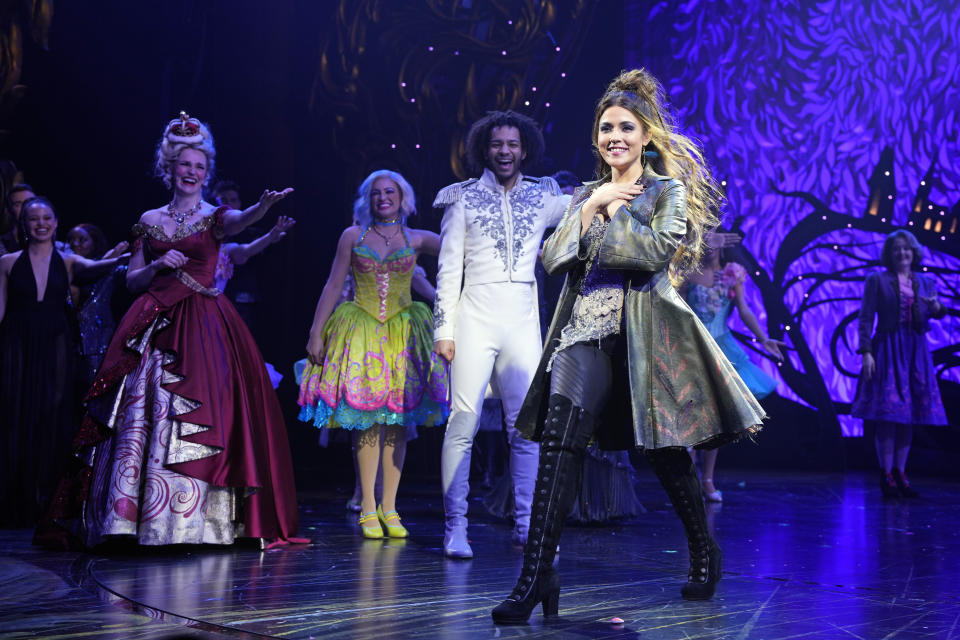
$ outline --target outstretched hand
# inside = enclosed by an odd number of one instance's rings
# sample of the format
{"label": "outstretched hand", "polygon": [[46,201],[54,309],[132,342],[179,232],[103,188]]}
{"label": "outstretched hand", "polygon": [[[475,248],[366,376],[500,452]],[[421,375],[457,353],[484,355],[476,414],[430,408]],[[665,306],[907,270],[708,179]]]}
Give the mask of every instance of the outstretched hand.
{"label": "outstretched hand", "polygon": [[768,338],[762,342],[762,347],[778,361],[783,361],[784,357],[779,347],[787,347],[786,343],[782,341],[770,338]]}
{"label": "outstretched hand", "polygon": [[286,236],[286,232],[295,225],[296,221],[292,218],[287,216],[279,216],[273,228],[269,231],[270,241],[271,243],[275,243],[281,240]]}
{"label": "outstretched hand", "polygon": [[280,191],[268,190],[270,189],[265,190],[260,197],[258,204],[266,210],[295,191],[293,188],[287,188]]}
{"label": "outstretched hand", "polygon": [[115,258],[120,256],[129,250],[129,243],[125,241],[122,241],[105,253],[101,259],[105,260]]}

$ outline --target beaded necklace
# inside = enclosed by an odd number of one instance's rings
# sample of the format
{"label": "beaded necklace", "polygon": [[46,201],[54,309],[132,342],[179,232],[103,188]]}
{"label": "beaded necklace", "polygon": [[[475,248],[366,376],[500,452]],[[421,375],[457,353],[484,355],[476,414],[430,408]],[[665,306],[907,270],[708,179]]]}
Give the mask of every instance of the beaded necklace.
{"label": "beaded necklace", "polygon": [[389,248],[391,240],[397,238],[400,234],[400,230],[390,236],[386,236],[377,229],[377,226],[394,226],[402,223],[402,218],[398,217],[390,222],[377,222],[375,221],[371,223],[370,227],[376,235],[380,236],[384,241],[386,247]]}
{"label": "beaded necklace", "polygon": [[181,211],[179,212],[175,210],[173,201],[167,206],[167,215],[175,221],[178,228],[182,226],[185,220],[191,217],[199,211],[204,203],[202,199],[187,211]]}

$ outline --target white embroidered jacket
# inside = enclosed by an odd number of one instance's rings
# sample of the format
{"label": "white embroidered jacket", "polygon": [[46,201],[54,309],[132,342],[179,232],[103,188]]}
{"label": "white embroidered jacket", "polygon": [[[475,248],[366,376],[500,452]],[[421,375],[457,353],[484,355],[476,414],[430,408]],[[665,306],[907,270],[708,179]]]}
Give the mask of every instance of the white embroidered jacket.
{"label": "white embroidered jacket", "polygon": [[506,194],[491,170],[485,169],[481,177],[450,185],[439,192],[433,204],[434,208],[445,207],[441,228],[441,244],[434,311],[434,340],[453,339],[457,307],[463,286],[499,282],[535,282],[534,268],[541,240],[546,229],[557,226],[570,200],[570,196],[561,193],[555,180],[549,177],[535,178],[519,175],[514,187]]}

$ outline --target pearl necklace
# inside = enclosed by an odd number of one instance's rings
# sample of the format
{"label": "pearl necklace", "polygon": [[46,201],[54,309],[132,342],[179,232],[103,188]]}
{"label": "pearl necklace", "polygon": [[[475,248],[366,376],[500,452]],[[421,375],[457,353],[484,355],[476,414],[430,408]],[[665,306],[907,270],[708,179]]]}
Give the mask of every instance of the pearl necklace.
{"label": "pearl necklace", "polygon": [[183,212],[179,212],[174,209],[174,205],[172,201],[167,208],[167,215],[176,222],[178,228],[183,225],[185,220],[198,213],[204,203],[202,199],[196,203],[196,205],[187,211]]}

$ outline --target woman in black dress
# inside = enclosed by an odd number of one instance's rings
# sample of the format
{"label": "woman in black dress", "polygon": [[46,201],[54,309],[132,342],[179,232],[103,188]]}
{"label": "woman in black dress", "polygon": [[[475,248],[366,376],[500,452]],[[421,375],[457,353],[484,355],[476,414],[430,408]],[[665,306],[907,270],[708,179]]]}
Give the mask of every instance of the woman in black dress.
{"label": "woman in black dress", "polygon": [[116,260],[97,262],[75,255],[62,256],[53,245],[58,222],[51,203],[44,198],[36,197],[24,203],[19,223],[23,249],[0,257],[0,432],[4,445],[0,467],[0,521],[6,526],[31,526],[55,487],[71,439],[77,428],[76,353],[70,318],[69,287],[74,275],[85,269],[111,266]]}

